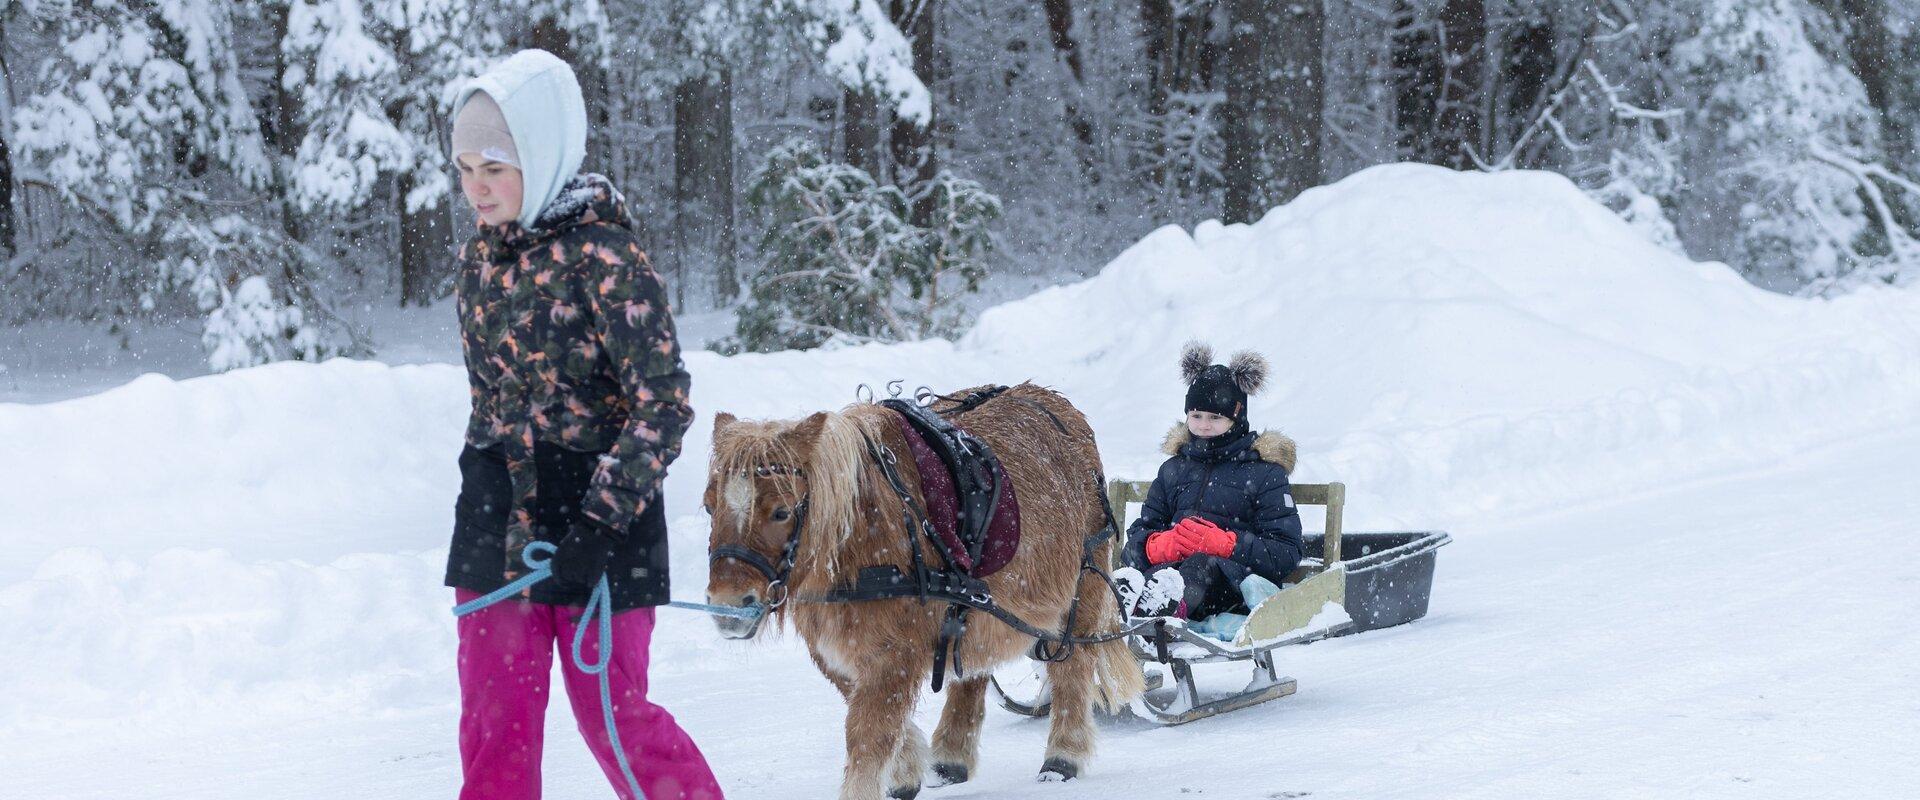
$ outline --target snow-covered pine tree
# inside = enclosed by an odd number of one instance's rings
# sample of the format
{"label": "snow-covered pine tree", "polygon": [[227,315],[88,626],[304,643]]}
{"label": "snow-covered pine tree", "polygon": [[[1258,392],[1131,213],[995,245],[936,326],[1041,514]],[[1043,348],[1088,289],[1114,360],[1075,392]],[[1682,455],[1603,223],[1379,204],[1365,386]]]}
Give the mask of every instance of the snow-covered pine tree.
{"label": "snow-covered pine tree", "polygon": [[881,0],[796,0],[796,20],[804,40],[814,48],[826,73],[847,88],[867,92],[892,107],[900,118],[922,124],[931,124],[933,110],[931,92],[914,70],[914,57],[909,41],[894,24]]}
{"label": "snow-covered pine tree", "polygon": [[1683,84],[1699,114],[1689,128],[1687,165],[1691,180],[1681,230],[1690,240],[1727,243],[1726,251],[1697,253],[1739,264],[1753,282],[1782,292],[1807,287],[1820,292],[1855,274],[1880,275],[1897,271],[1901,262],[1920,257],[1910,232],[1887,210],[1883,190],[1875,183],[1881,155],[1876,119],[1860,82],[1837,60],[1842,48],[1837,27],[1826,13],[1803,0],[1707,0],[1698,11],[1697,32],[1673,51]]}
{"label": "snow-covered pine tree", "polygon": [[928,265],[925,271],[910,273],[908,279],[912,295],[920,299],[921,317],[927,321],[926,333],[948,335],[959,331],[965,322],[953,302],[959,294],[976,292],[989,269],[989,259],[996,246],[994,226],[1003,217],[1003,205],[999,197],[988,191],[978,182],[957,177],[949,170],[942,169],[929,183],[927,205],[930,209],[927,226]]}
{"label": "snow-covered pine tree", "polygon": [[957,296],[977,290],[993,245],[989,224],[1000,215],[1001,201],[975,183],[943,173],[932,182],[933,228],[912,225],[908,197],[897,187],[880,183],[864,169],[826,159],[813,143],[797,137],[773,149],[751,177],[747,197],[749,209],[766,220],[759,244],[762,265],[752,280],[749,301],[740,311],[735,336],[720,345],[727,351],[812,348],[833,341],[899,341],[957,332],[961,320],[951,307]]}
{"label": "snow-covered pine tree", "polygon": [[501,49],[501,37],[474,23],[469,4],[460,0],[421,0],[399,4],[369,0],[292,0],[281,50],[288,65],[280,88],[298,98],[295,122],[303,134],[289,170],[294,196],[302,210],[338,214],[383,205],[390,185],[399,207],[402,302],[424,303],[446,290],[452,235],[449,203],[454,194],[445,149],[445,120],[450,111],[448,86],[482,68],[485,58]]}
{"label": "snow-covered pine tree", "polygon": [[747,205],[767,220],[759,244],[763,265],[750,282],[750,298],[739,312],[734,340],[723,344],[727,350],[765,351],[812,348],[833,340],[900,341],[912,338],[925,325],[899,297],[902,279],[926,268],[923,233],[909,222],[907,198],[895,187],[879,184],[868,172],[852,165],[828,161],[812,143],[797,138],[771,150],[750,178]]}
{"label": "snow-covered pine tree", "polygon": [[[231,4],[221,0],[103,1],[76,0],[43,11],[55,55],[44,65],[43,92],[25,100],[15,119],[16,144],[34,183],[54,191],[71,211],[89,218],[61,245],[31,254],[47,267],[38,273],[77,292],[109,292],[119,299],[90,306],[107,317],[199,315],[211,367],[220,371],[282,358],[319,358],[339,346],[340,338],[311,290],[310,269],[318,261],[306,247],[284,236],[274,221],[257,216],[257,193],[270,183],[271,171],[257,119],[239,75]],[[67,264],[88,264],[92,268],[60,273]]]}

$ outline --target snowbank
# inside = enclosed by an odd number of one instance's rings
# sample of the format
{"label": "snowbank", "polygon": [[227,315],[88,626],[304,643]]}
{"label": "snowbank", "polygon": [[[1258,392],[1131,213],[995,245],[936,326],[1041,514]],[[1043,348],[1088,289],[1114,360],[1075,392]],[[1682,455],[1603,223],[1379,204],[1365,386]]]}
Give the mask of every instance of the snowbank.
{"label": "snowbank", "polygon": [[[853,402],[859,384],[952,387],[1030,379],[1061,389],[1092,417],[1112,476],[1149,477],[1162,431],[1179,416],[1176,352],[1187,338],[1266,352],[1275,367],[1270,389],[1253,404],[1255,424],[1283,428],[1301,442],[1300,480],[1345,480],[1352,488],[1351,526],[1453,526],[1462,521],[1578,503],[1797,453],[1818,443],[1909,422],[1920,393],[1920,294],[1884,289],[1830,301],[1793,300],[1750,287],[1723,265],[1693,263],[1650,245],[1560,177],[1542,173],[1470,174],[1406,165],[1375,168],[1305,195],[1253,225],[1160,229],[1125,252],[1095,278],[990,309],[964,340],[735,357],[690,353],[698,420],[668,484],[678,596],[699,595],[706,533],[697,509],[713,412],[787,417]],[[457,365],[390,366],[346,361],[272,366],[177,382],[153,375],[93,397],[40,406],[0,405],[0,539],[14,556],[0,567],[0,673],[16,677],[16,698],[0,711],[0,729],[78,724],[87,719],[218,716],[232,707],[351,711],[451,702],[451,622],[437,576],[458,478],[454,463],[467,408],[466,380]]]}
{"label": "snowbank", "polygon": [[1819,441],[1905,420],[1920,392],[1920,294],[1881,289],[1827,302],[1795,299],[1756,289],[1722,263],[1694,263],[1650,244],[1559,175],[1534,171],[1490,175],[1391,164],[1306,193],[1252,225],[1159,229],[1121,255],[1095,278],[990,309],[959,346],[965,351],[1035,354],[1097,422],[1113,473],[1150,476],[1153,456],[1138,457],[1156,420],[1171,421],[1182,397],[1172,366],[1184,338],[1212,341],[1218,357],[1241,347],[1266,352],[1275,367],[1271,387],[1251,404],[1255,423],[1284,428],[1301,442],[1301,479],[1348,481],[1362,524],[1432,524],[1495,505],[1518,510],[1653,485],[1706,469],[1779,457]]}

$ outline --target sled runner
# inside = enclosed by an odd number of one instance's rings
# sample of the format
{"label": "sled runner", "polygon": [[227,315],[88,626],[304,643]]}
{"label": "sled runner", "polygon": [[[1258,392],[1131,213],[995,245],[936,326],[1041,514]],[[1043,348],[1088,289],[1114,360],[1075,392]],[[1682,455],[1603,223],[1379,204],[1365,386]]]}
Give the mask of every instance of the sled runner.
{"label": "sled runner", "polygon": [[[1296,503],[1326,506],[1326,533],[1304,537],[1306,558],[1277,592],[1254,608],[1231,643],[1192,630],[1184,620],[1163,620],[1127,640],[1130,648],[1141,662],[1162,665],[1148,674],[1148,692],[1130,706],[1136,716],[1172,726],[1294,694],[1296,680],[1280,675],[1273,660],[1276,649],[1405,623],[1426,615],[1437,549],[1451,541],[1445,532],[1343,532],[1344,484],[1328,484],[1292,484]],[[995,672],[991,684],[1001,705],[1014,713],[1042,717],[1050,712],[1050,692],[1042,670],[1012,666]],[[1193,664],[1250,661],[1254,672],[1244,690],[1221,697],[1204,698],[1193,676]],[[1114,512],[1124,517],[1127,503],[1144,501],[1148,482],[1113,480],[1106,487]]]}

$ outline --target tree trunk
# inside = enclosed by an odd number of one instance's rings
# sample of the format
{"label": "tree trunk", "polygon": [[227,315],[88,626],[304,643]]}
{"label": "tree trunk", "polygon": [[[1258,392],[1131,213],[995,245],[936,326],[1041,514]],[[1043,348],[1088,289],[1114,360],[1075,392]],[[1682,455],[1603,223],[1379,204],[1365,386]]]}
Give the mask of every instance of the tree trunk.
{"label": "tree trunk", "polygon": [[844,162],[865,170],[877,180],[884,181],[886,176],[883,154],[881,147],[881,119],[884,112],[879,99],[872,91],[849,89],[844,92],[841,116],[842,140],[842,158]]}
{"label": "tree trunk", "polygon": [[0,19],[0,81],[5,81],[0,90],[6,91],[4,115],[0,115],[0,258],[10,258],[17,253],[17,240],[14,173],[7,134],[12,130],[12,104],[10,70],[4,53],[7,43],[4,19]]}
{"label": "tree trunk", "polygon": [[1911,164],[1914,160],[1912,131],[1908,129],[1905,118],[1897,107],[1894,69],[1902,62],[1888,27],[1890,13],[1883,0],[1839,0],[1840,10],[1849,25],[1846,43],[1855,76],[1861,81],[1870,104],[1876,111],[1886,151],[1895,164]]}
{"label": "tree trunk", "polygon": [[1084,81],[1084,69],[1072,29],[1074,16],[1072,0],[1042,0],[1051,42],[1064,61],[1073,80],[1077,83]]}
{"label": "tree trunk", "polygon": [[1464,170],[1475,166],[1470,153],[1487,154],[1488,148],[1484,137],[1483,90],[1485,43],[1487,28],[1484,0],[1446,0],[1440,12],[1441,50],[1444,74],[1440,90],[1435,154],[1440,164]]}
{"label": "tree trunk", "polygon": [[[1559,66],[1556,31],[1550,20],[1533,19],[1520,21],[1511,33],[1503,36],[1506,46],[1502,58],[1503,68],[1498,71],[1501,119],[1494,123],[1498,134],[1488,138],[1497,143],[1496,151],[1503,152],[1513,147],[1519,136],[1543,113],[1561,84],[1557,81]],[[1543,152],[1544,148],[1536,145],[1527,149],[1514,164],[1521,168],[1536,168],[1544,165],[1529,155]],[[1495,153],[1483,153],[1483,157],[1492,158]]]}
{"label": "tree trunk", "polygon": [[1391,72],[1393,76],[1398,150],[1403,159],[1434,164],[1439,123],[1437,115],[1441,84],[1444,74],[1442,59],[1432,27],[1407,0],[1399,0],[1394,9],[1391,39]]}
{"label": "tree trunk", "polygon": [[1140,7],[1141,28],[1147,71],[1148,88],[1147,97],[1149,114],[1158,118],[1166,113],[1173,84],[1171,77],[1174,58],[1177,23],[1169,0],[1142,0]]}
{"label": "tree trunk", "polygon": [[[264,110],[263,138],[274,160],[271,190],[278,208],[283,235],[294,241],[305,241],[302,215],[294,198],[289,166],[297,157],[299,144],[303,134],[297,120],[298,102],[284,85],[289,64],[284,48],[275,48],[272,86],[266,101],[269,107]],[[290,5],[275,6],[269,21],[273,41],[282,42],[286,39]]]}
{"label": "tree trunk", "polygon": [[[934,211],[933,198],[925,189],[939,171],[934,143],[936,106],[930,105],[930,116],[923,126],[890,111],[891,126],[889,143],[892,182],[915,200],[911,212],[911,219],[916,225],[929,226]],[[908,39],[911,47],[914,73],[927,88],[931,99],[936,86],[935,66],[937,47],[936,28],[937,0],[892,0],[892,19]]]}
{"label": "tree trunk", "polygon": [[1074,13],[1072,0],[1044,0],[1044,8],[1052,44],[1067,68],[1069,82],[1062,101],[1067,123],[1078,144],[1079,161],[1082,173],[1090,183],[1099,184],[1101,177],[1094,151],[1096,144],[1093,124],[1088,118],[1082,106],[1086,95],[1083,62],[1073,31]]}
{"label": "tree trunk", "polygon": [[740,289],[737,268],[734,166],[734,133],[731,72],[722,68],[710,76],[685,80],[676,87],[674,98],[674,194],[675,212],[673,270],[676,275],[676,304],[685,305],[685,288],[695,275],[710,275],[714,299],[723,304],[736,298]]}
{"label": "tree trunk", "polygon": [[1265,71],[1271,82],[1255,101],[1256,114],[1265,121],[1265,159],[1271,170],[1264,197],[1256,197],[1255,213],[1293,200],[1299,193],[1323,182],[1322,157],[1324,74],[1323,46],[1325,21],[1324,6],[1319,2],[1292,0],[1280,5],[1272,17],[1276,30],[1266,46]]}
{"label": "tree trunk", "polygon": [[17,233],[15,223],[14,178],[9,145],[5,138],[5,132],[11,128],[0,128],[0,258],[11,258],[17,251]]}
{"label": "tree trunk", "polygon": [[396,199],[399,206],[400,224],[401,305],[425,306],[431,304],[448,287],[453,259],[452,224],[443,201],[438,200],[415,211],[408,209],[407,197],[415,187],[411,174],[403,172],[396,175]]}
{"label": "tree trunk", "polygon": [[1231,224],[1255,221],[1272,207],[1286,202],[1321,180],[1320,157],[1322,82],[1321,43],[1325,21],[1319,4],[1291,0],[1230,0],[1224,76],[1227,99],[1223,112],[1225,203],[1223,219]]}
{"label": "tree trunk", "polygon": [[0,15],[0,92],[4,92],[4,114],[0,114],[0,258],[10,258],[18,252],[15,199],[15,179],[9,143],[7,137],[12,130],[13,102],[10,62],[6,57],[9,43],[4,17]]}

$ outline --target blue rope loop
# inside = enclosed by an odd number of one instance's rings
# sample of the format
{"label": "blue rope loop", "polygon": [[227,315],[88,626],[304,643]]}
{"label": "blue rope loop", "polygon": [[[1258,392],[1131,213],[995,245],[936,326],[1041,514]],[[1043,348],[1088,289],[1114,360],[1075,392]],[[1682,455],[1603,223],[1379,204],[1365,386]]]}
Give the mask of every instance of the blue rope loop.
{"label": "blue rope loop", "polygon": [[456,617],[468,615],[514,596],[551,576],[551,557],[556,548],[554,544],[542,541],[528,543],[521,558],[532,571],[482,597],[454,606],[453,612]]}
{"label": "blue rope loop", "polygon": [[[610,744],[634,800],[646,800],[620,741],[616,723],[609,676],[612,657],[612,624],[613,612],[609,578],[603,573],[589,598],[572,643],[570,655],[574,666],[584,674],[597,675],[604,722]],[[552,576],[551,558],[556,549],[553,543],[538,541],[527,544],[521,559],[532,571],[481,597],[455,606],[453,612],[456,617],[466,616],[515,596]],[[766,612],[763,606],[732,607],[681,601],[669,601],[668,606],[712,614],[747,619],[757,619]],[[588,664],[583,648],[590,621],[597,630],[600,646],[599,661]]]}
{"label": "blue rope loop", "polygon": [[[597,675],[604,722],[610,745],[635,800],[646,800],[626,755],[618,733],[611,693],[609,668],[613,657],[612,646],[612,624],[613,612],[608,578],[602,574],[589,600],[573,640],[571,656],[575,667],[583,673]],[[582,652],[589,620],[597,620],[598,641],[600,645],[599,660],[589,664]]]}

